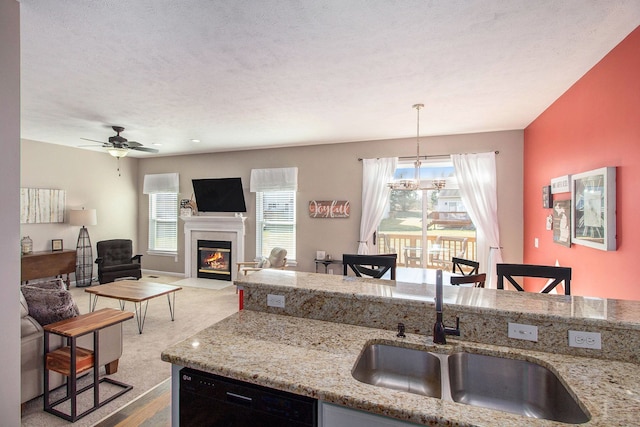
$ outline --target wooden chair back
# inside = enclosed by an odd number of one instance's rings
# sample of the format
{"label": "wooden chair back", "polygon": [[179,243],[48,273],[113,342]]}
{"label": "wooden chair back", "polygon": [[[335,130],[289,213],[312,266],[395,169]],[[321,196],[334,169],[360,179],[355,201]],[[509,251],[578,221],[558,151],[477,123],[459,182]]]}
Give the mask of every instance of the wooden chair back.
{"label": "wooden chair back", "polygon": [[486,279],[486,273],[479,274],[474,274],[459,276],[451,276],[450,281],[450,285],[458,285],[462,284],[473,283],[475,287],[480,288],[484,288]]}
{"label": "wooden chair back", "polygon": [[548,293],[562,282],[564,282],[565,295],[570,295],[571,268],[567,267],[546,266],[542,265],[516,264],[496,264],[498,280],[497,289],[504,289],[504,281],[505,277],[518,291],[524,291],[523,287],[512,277],[528,277],[545,278],[550,279],[548,283],[540,292],[543,293]]}
{"label": "wooden chair back", "polygon": [[471,275],[478,274],[480,262],[475,261],[457,257],[452,257],[453,268],[452,269],[452,274],[457,272],[464,275]]}
{"label": "wooden chair back", "polygon": [[347,275],[350,268],[357,277],[362,277],[381,278],[388,271],[390,271],[391,280],[395,280],[396,274],[397,254],[360,255],[356,254],[343,254],[343,275]]}

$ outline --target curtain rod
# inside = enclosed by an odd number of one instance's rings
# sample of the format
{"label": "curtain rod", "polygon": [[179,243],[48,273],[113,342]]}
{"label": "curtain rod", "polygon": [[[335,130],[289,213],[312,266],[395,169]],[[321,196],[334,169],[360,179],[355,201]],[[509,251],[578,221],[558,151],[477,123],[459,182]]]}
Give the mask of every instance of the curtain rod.
{"label": "curtain rod", "polygon": [[[428,159],[443,158],[449,158],[451,154],[445,154],[441,155],[423,155],[418,157],[418,159],[422,159],[424,160]],[[401,156],[397,158],[400,160],[411,160],[416,158],[416,156]],[[497,156],[499,152],[500,151],[496,150],[494,152]],[[364,159],[359,157],[357,161],[361,161]],[[476,153],[461,153],[464,154],[478,154]]]}

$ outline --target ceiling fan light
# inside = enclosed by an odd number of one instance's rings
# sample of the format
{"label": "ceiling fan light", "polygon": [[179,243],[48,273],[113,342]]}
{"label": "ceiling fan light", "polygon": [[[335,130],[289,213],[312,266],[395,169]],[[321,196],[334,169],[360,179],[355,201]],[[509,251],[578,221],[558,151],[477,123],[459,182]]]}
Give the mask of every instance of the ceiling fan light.
{"label": "ceiling fan light", "polygon": [[110,155],[114,157],[119,158],[125,157],[128,153],[128,149],[124,148],[120,148],[114,147],[112,148],[108,148],[107,151]]}

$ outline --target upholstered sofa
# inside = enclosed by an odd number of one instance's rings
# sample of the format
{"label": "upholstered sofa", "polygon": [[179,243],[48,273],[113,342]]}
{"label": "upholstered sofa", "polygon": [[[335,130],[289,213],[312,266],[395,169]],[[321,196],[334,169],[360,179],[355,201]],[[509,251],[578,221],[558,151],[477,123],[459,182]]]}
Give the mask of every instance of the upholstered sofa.
{"label": "upholstered sofa", "polygon": [[[42,325],[29,313],[30,308],[21,288],[20,296],[21,314],[21,399],[22,403],[44,394],[43,384],[44,372],[43,362],[44,354],[44,334]],[[122,341],[122,323],[102,330],[99,336],[99,366],[105,366],[106,374],[112,374],[116,372],[123,348]],[[66,378],[54,372],[50,372],[50,390],[64,384]],[[93,335],[89,334],[77,339],[78,346],[93,350]],[[60,336],[50,334],[50,350],[63,346],[63,340]],[[58,278],[60,285],[64,290],[64,283]],[[30,288],[38,287],[37,283]],[[31,313],[34,313],[34,306]]]}

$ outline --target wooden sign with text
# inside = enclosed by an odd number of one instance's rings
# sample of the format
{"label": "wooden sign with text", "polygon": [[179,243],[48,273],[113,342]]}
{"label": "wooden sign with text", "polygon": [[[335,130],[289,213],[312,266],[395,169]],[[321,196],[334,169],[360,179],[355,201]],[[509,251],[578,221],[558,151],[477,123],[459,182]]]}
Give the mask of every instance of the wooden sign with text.
{"label": "wooden sign with text", "polygon": [[349,201],[319,201],[313,200],[309,202],[309,216],[313,218],[348,218],[350,215],[350,206]]}

